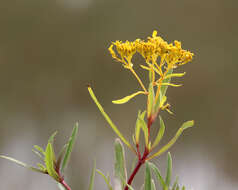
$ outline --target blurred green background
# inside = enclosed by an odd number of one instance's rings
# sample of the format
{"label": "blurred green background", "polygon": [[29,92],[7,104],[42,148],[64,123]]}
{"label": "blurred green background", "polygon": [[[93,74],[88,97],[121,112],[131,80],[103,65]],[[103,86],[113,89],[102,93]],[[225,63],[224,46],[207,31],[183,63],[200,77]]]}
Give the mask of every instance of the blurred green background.
{"label": "blurred green background", "polygon": [[[183,47],[195,53],[194,61],[181,69],[188,72],[182,80],[184,85],[179,88],[172,88],[168,90],[169,102],[173,105],[174,117],[164,113],[164,119],[167,126],[167,139],[171,138],[183,121],[194,119],[197,127],[186,131],[171,150],[174,161],[173,176],[180,175],[180,182],[186,185],[188,189],[201,190],[238,190],[238,152],[237,148],[238,120],[237,84],[238,80],[237,48],[238,32],[237,20],[238,16],[238,1],[208,0],[193,1],[189,0],[171,1],[160,0],[154,1],[98,0],[43,0],[39,1],[25,0],[0,0],[0,120],[0,153],[14,157],[30,164],[34,164],[38,159],[31,151],[32,145],[45,146],[48,138],[55,130],[59,130],[55,145],[58,150],[70,135],[74,123],[79,120],[80,126],[78,139],[67,172],[67,181],[72,185],[72,189],[87,189],[94,157],[97,161],[97,167],[103,171],[112,173],[113,159],[113,143],[116,136],[105,121],[88,95],[86,85],[90,83],[103,106],[127,138],[131,138],[138,109],[144,109],[145,97],[138,97],[124,105],[113,105],[110,101],[129,94],[140,88],[133,76],[118,63],[113,60],[107,50],[111,41],[120,40],[133,40],[137,38],[146,38],[156,29],[163,38],[170,42],[176,39],[182,41]],[[46,176],[31,172],[5,160],[0,160],[0,189],[13,190],[22,190],[57,189],[53,180]],[[165,155],[153,161],[163,170],[166,166]],[[96,189],[107,189],[100,176],[96,176]],[[143,176],[143,168],[133,184],[139,190]],[[133,156],[127,149],[128,165],[129,167]],[[138,56],[134,62],[142,63],[142,59]],[[156,131],[157,122],[152,130]],[[145,73],[138,69],[140,74]]]}

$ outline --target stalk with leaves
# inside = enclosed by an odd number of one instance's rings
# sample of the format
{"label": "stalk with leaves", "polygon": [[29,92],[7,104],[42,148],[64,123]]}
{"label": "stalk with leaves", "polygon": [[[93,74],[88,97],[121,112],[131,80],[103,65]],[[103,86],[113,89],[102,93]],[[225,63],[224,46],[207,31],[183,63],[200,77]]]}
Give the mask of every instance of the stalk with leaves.
{"label": "stalk with leaves", "polygon": [[[157,36],[157,31],[153,31],[152,37],[148,37],[146,41],[139,39],[132,41],[125,41],[127,42],[118,41],[112,42],[109,48],[109,51],[114,59],[118,62],[122,63],[125,69],[129,70],[136,79],[141,89],[136,92],[121,99],[112,101],[115,104],[124,104],[136,96],[141,94],[146,96],[147,100],[146,106],[146,110],[138,112],[135,128],[135,132],[133,135],[133,144],[130,143],[123,135],[107,114],[97,99],[91,87],[88,85],[88,90],[92,98],[111,127],[125,145],[133,152],[134,152],[137,158],[137,163],[127,181],[126,177],[127,176],[120,172],[120,178],[122,178],[121,185],[121,189],[127,190],[132,188],[131,184],[142,165],[165,152],[173,145],[184,130],[194,125],[194,121],[188,121],[182,124],[173,138],[168,143],[163,146],[159,146],[165,131],[165,124],[159,112],[166,110],[168,113],[173,114],[170,110],[170,105],[167,101],[167,89],[169,86],[176,87],[182,86],[179,84],[174,84],[171,80],[172,78],[185,76],[185,72],[181,73],[175,73],[176,68],[186,64],[192,60],[193,54],[189,51],[182,49],[180,42],[176,40],[172,43],[168,43],[159,36]],[[149,80],[149,84],[145,85],[144,83],[134,69],[132,59],[136,53],[140,54],[145,60],[145,65],[140,65],[147,73]],[[155,139],[151,139],[151,127],[159,116],[160,127],[157,135]],[[141,152],[141,139],[140,137],[141,131],[144,135],[144,150]],[[145,188],[147,190],[146,186],[150,186],[151,182],[146,181]],[[146,172],[150,166],[151,168],[154,165],[148,164],[146,166]],[[168,179],[163,189],[168,188]]]}
{"label": "stalk with leaves", "polygon": [[[102,176],[106,183],[109,190],[133,190],[132,183],[141,166],[145,164],[145,181],[141,188],[145,190],[156,190],[155,182],[152,178],[151,171],[153,171],[155,176],[163,190],[185,190],[184,186],[180,187],[178,183],[178,178],[172,185],[171,181],[172,171],[172,158],[170,153],[168,153],[166,178],[163,178],[157,166],[150,161],[164,153],[173,145],[185,129],[192,127],[195,121],[188,121],[183,123],[171,140],[161,147],[160,143],[166,130],[165,124],[160,114],[162,111],[166,111],[170,114],[173,114],[169,107],[171,107],[167,100],[167,90],[169,86],[178,87],[182,85],[172,83],[173,78],[185,76],[185,72],[181,73],[175,73],[176,68],[186,64],[192,60],[193,53],[183,49],[180,42],[175,40],[173,44],[165,41],[159,36],[157,36],[157,31],[154,31],[151,37],[146,40],[138,39],[132,42],[128,41],[124,42],[120,41],[112,42],[109,51],[114,59],[122,64],[125,69],[129,70],[136,79],[141,89],[121,99],[112,101],[115,104],[123,104],[140,94],[146,96],[146,110],[138,111],[135,127],[135,131],[132,137],[133,143],[126,139],[117,126],[114,124],[97,99],[91,87],[88,85],[88,90],[93,100],[104,117],[119,138],[116,139],[114,145],[115,153],[114,176],[114,185],[111,184],[109,175],[105,175],[100,170],[96,169],[96,163],[95,161],[92,171],[88,190],[94,190],[94,180],[96,172]],[[53,144],[56,132],[52,134],[48,141],[46,148],[44,149],[39,146],[35,145],[33,151],[39,156],[43,163],[37,163],[37,167],[28,166],[28,165],[11,157],[0,155],[0,157],[14,162],[22,166],[37,172],[49,175],[53,179],[57,182],[58,186],[61,190],[71,190],[70,186],[66,183],[64,176],[64,171],[69,160],[78,131],[78,123],[76,123],[71,136],[56,158]],[[148,76],[150,82],[146,84],[141,79],[133,67],[132,58],[136,53],[140,54],[145,60],[145,65],[140,65]],[[125,153],[123,143],[135,154],[136,162],[131,173],[127,179],[127,171],[125,163]],[[158,117],[160,126],[156,136],[153,140],[151,134],[151,128]],[[141,133],[143,133],[144,139],[141,138]]]}

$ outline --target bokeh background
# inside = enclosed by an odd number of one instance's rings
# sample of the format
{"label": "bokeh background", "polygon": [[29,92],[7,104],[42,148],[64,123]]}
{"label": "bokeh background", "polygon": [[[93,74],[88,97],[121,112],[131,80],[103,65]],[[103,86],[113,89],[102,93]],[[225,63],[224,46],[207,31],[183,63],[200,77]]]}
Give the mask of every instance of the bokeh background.
{"label": "bokeh background", "polygon": [[[137,38],[147,38],[155,28],[162,37],[170,42],[176,39],[182,41],[183,47],[195,53],[194,61],[182,67],[187,73],[183,79],[183,87],[169,89],[168,94],[175,116],[163,114],[167,127],[167,140],[171,138],[183,121],[192,119],[196,120],[196,127],[186,131],[171,150],[174,161],[173,176],[180,175],[180,182],[189,189],[200,190],[238,190],[238,184],[238,104],[237,100],[238,92],[237,86],[238,78],[237,50],[238,28],[237,22],[238,14],[238,1],[210,0],[193,1],[189,0],[171,1],[160,0],[154,1],[100,0],[43,0],[39,1],[25,0],[0,0],[0,141],[0,154],[11,156],[33,165],[39,160],[31,151],[32,145],[45,146],[48,138],[55,130],[59,131],[55,145],[57,150],[64,144],[71,132],[74,123],[79,120],[80,126],[79,134],[71,160],[66,172],[68,182],[72,185],[72,189],[87,189],[93,161],[96,157],[98,168],[104,172],[113,175],[113,143],[116,136],[105,121],[88,95],[86,85],[90,83],[103,106],[126,137],[130,138],[133,131],[138,109],[144,109],[145,97],[138,97],[124,105],[113,105],[111,101],[133,92],[139,88],[138,84],[131,74],[118,63],[113,60],[107,50],[111,41],[118,40],[133,40]],[[13,190],[33,190],[46,189],[57,190],[55,182],[46,176],[31,172],[5,160],[0,160],[0,189]],[[166,164],[166,154],[154,161],[164,171]],[[106,185],[100,176],[96,176],[96,189],[106,189]],[[144,168],[137,177],[133,185],[137,190],[141,186]],[[130,166],[133,155],[127,149],[128,166]],[[142,64],[142,59],[138,56],[134,61]],[[139,70],[139,74],[143,75],[143,71]]]}

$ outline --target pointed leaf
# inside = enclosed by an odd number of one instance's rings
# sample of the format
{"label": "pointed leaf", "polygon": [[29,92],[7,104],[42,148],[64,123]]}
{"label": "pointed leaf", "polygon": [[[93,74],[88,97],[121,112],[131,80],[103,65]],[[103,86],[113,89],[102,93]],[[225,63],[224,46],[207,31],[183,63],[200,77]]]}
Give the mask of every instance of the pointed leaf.
{"label": "pointed leaf", "polygon": [[185,129],[192,127],[194,125],[194,121],[192,120],[193,121],[188,121],[184,123],[183,124],[179,129],[174,137],[164,146],[157,152],[148,158],[147,159],[147,160],[151,160],[151,159],[160,155],[169,149],[176,141]]}
{"label": "pointed leaf", "polygon": [[144,185],[145,183],[145,190],[151,190],[151,176],[149,164],[150,163],[146,162],[146,166],[145,181]]}
{"label": "pointed leaf", "polygon": [[107,185],[109,190],[113,190],[112,186],[110,185],[110,181],[108,179],[101,171],[97,169],[96,172],[102,176]]}
{"label": "pointed leaf", "polygon": [[166,178],[165,182],[168,187],[170,187],[171,178],[172,170],[172,160],[170,152],[168,152],[167,165],[167,171]]}
{"label": "pointed leaf", "polygon": [[148,130],[146,122],[145,123],[144,118],[145,112],[144,112],[140,115],[139,120],[139,124],[142,129],[144,133],[144,135],[146,147],[148,147],[149,141]]}
{"label": "pointed leaf", "polygon": [[127,102],[131,99],[140,94],[145,94],[145,92],[143,91],[139,91],[137,92],[132,94],[125,97],[121,99],[112,101],[112,103],[117,104],[123,104]]}
{"label": "pointed leaf", "polygon": [[116,178],[118,178],[121,184],[121,187],[125,186],[124,181],[127,181],[127,175],[125,161],[125,154],[123,146],[120,140],[121,139],[116,139],[115,142],[114,146],[115,152],[114,151],[115,157],[115,161],[114,170],[115,174],[114,174]]}
{"label": "pointed leaf", "polygon": [[48,140],[48,143],[52,143],[53,144],[54,139],[56,135],[58,132],[56,130],[50,137]]}
{"label": "pointed leaf", "polygon": [[44,158],[37,150],[33,149],[31,150],[39,157],[43,160],[44,160]]}
{"label": "pointed leaf", "polygon": [[98,101],[94,93],[93,92],[91,87],[89,85],[88,90],[93,100],[102,114],[109,124],[110,126],[114,131],[127,146],[136,154],[136,151],[132,146],[125,138],[120,132],[116,126],[111,120],[110,118],[106,113],[101,105]]}
{"label": "pointed leaf", "polygon": [[90,180],[89,190],[93,190],[94,188],[93,189],[94,185],[95,176],[96,168],[96,161],[94,161],[94,167],[93,167],[91,175]]}
{"label": "pointed leaf", "polygon": [[148,119],[151,115],[152,113],[153,115],[154,103],[154,89],[152,81],[149,86],[149,91],[147,103],[147,117]]}
{"label": "pointed leaf", "polygon": [[62,165],[61,170],[62,173],[66,167],[68,162],[70,158],[70,157],[73,147],[74,144],[77,136],[78,130],[78,123],[77,121],[73,129],[71,137],[69,139],[65,155],[64,156]]}
{"label": "pointed leaf", "polygon": [[187,73],[185,72],[183,73],[176,73],[168,74],[163,78],[166,79],[174,77],[181,77],[185,75]]}
{"label": "pointed leaf", "polygon": [[[161,86],[161,91],[160,89],[161,93],[162,98],[165,94],[166,95],[167,90],[168,86],[167,85],[165,86]],[[171,79],[172,78],[168,78],[166,79],[165,79],[161,82],[166,83],[170,83]],[[168,71],[166,75],[172,74],[173,73],[173,69],[172,69],[168,70]]]}
{"label": "pointed leaf", "polygon": [[142,114],[140,110],[139,110],[137,119],[136,123],[135,134],[135,138],[136,144],[139,144],[140,133],[141,129],[141,119],[144,120],[144,117],[146,113],[146,112],[145,110]]}
{"label": "pointed leaf", "polygon": [[165,86],[169,86],[178,87],[182,86],[182,84],[178,84],[168,83],[163,83],[160,85]]}
{"label": "pointed leaf", "polygon": [[149,162],[149,167],[154,171],[155,175],[157,178],[157,179],[160,183],[163,189],[165,189],[166,185],[165,186],[165,182],[162,176],[161,175],[160,171],[159,170],[153,163]]}
{"label": "pointed leaf", "polygon": [[2,155],[0,155],[0,158],[6,159],[15,163],[26,168],[36,172],[45,173],[43,171],[37,168],[35,168],[24,163],[11,157],[6,156]]}
{"label": "pointed leaf", "polygon": [[151,183],[151,190],[156,190],[156,188],[154,180],[152,178]]}
{"label": "pointed leaf", "polygon": [[172,187],[172,190],[176,190],[176,189],[178,185],[178,177],[176,177],[176,179]]}
{"label": "pointed leaf", "polygon": [[54,164],[55,162],[55,156],[51,142],[50,144],[49,142],[46,148],[45,163],[48,174],[57,181],[59,181],[59,177],[56,171],[55,170]]}
{"label": "pointed leaf", "polygon": [[38,168],[43,171],[46,172],[47,172],[47,170],[44,165],[40,164],[42,163],[37,163]]}
{"label": "pointed leaf", "polygon": [[45,150],[44,152],[43,148],[39,147],[41,146],[35,145],[34,144],[34,148],[43,155],[45,156]]}
{"label": "pointed leaf", "polygon": [[165,126],[161,116],[159,116],[160,120],[160,128],[154,142],[152,146],[152,149],[158,145],[162,138],[164,134],[165,128]]}

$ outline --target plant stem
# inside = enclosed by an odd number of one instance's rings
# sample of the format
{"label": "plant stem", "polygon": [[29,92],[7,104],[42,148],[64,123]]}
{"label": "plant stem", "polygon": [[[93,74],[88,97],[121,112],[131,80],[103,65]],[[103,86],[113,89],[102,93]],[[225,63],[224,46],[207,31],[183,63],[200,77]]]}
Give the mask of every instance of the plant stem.
{"label": "plant stem", "polygon": [[[129,189],[128,185],[132,185],[131,184],[135,176],[138,172],[142,165],[145,163],[146,159],[150,152],[148,149],[148,147],[145,147],[145,149],[142,157],[140,156],[139,151],[139,144],[137,148],[138,152],[138,161],[136,166],[128,180],[127,184],[129,184],[125,186],[124,190],[128,190]],[[154,121],[150,118],[152,117],[149,117],[148,120],[147,124],[148,134],[150,134],[150,128],[153,122]]]}
{"label": "plant stem", "polygon": [[66,190],[71,190],[71,189],[63,179],[60,183],[63,185]]}

